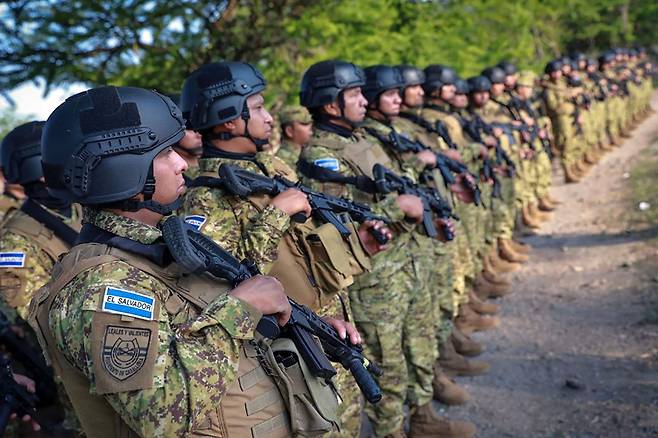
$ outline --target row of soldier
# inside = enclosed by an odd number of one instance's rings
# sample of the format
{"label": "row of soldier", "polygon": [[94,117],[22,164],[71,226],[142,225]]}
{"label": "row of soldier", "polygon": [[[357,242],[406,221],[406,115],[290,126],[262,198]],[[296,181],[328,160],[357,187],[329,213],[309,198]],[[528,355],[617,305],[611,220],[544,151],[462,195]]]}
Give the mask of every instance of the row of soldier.
{"label": "row of soldier", "polygon": [[[505,275],[527,261],[531,248],[515,237],[538,229],[558,202],[550,196],[552,158],[560,157],[567,182],[575,182],[648,113],[653,69],[644,52],[620,49],[602,54],[597,63],[581,55],[549,62],[542,78],[504,62],[464,81],[450,67],[372,66],[362,70],[349,62],[324,60],[303,73],[299,107],[285,109],[280,115],[282,141],[275,154],[269,144],[275,121],[264,106],[265,79],[252,64],[222,61],[202,66],[186,78],[178,104],[158,93],[127,87],[100,87],[70,97],[45,122],[33,122],[15,129],[3,141],[1,155],[6,186],[1,204],[7,213],[0,228],[0,283],[4,310],[15,327],[28,319],[37,337],[21,326],[27,344],[39,342],[56,373],[68,428],[94,436],[358,436],[364,411],[377,437],[474,436],[474,425],[439,416],[431,404],[463,405],[469,396],[452,378],[486,373],[490,365],[471,359],[485,349],[469,335],[498,326],[498,305],[488,300],[509,294],[510,284]],[[301,329],[317,335],[329,359],[339,362],[334,373],[313,364],[298,336]],[[258,323],[273,314],[284,330],[274,337]],[[339,349],[311,329],[321,326],[346,342]],[[221,248],[243,263],[217,263]],[[315,311],[328,326],[322,326],[302,309]]]}

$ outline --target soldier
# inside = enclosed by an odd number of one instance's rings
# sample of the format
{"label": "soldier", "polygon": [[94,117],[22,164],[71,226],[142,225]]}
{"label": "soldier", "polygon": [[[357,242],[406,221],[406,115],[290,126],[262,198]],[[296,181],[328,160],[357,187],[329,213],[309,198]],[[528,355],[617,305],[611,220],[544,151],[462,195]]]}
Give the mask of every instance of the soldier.
{"label": "soldier", "polygon": [[[375,243],[368,231],[371,227],[381,228],[382,223],[346,224],[353,231],[348,242],[343,239],[332,224],[323,224],[312,219],[302,224],[295,224],[288,219],[279,230],[266,221],[261,228],[257,224],[269,209],[274,209],[273,214],[285,213],[286,217],[302,212],[308,217],[311,211],[305,196],[296,188],[275,196],[257,194],[247,197],[231,196],[225,191],[203,183],[209,178],[217,177],[218,168],[224,164],[236,165],[258,174],[272,177],[281,176],[296,182],[296,173],[282,161],[261,150],[268,141],[272,119],[264,107],[261,93],[265,87],[265,80],[254,67],[248,64],[235,62],[225,62],[205,65],[191,74],[184,84],[184,95],[189,101],[191,124],[204,136],[204,155],[200,163],[202,178],[191,183],[181,212],[189,222],[197,225],[211,237],[241,258],[248,253],[252,260],[260,265],[262,271],[279,279],[290,296],[321,314],[342,333],[347,333],[355,343],[360,340],[358,334],[351,324],[342,321],[351,321],[346,287],[369,265],[368,257],[361,248],[365,248],[368,253],[375,254],[384,247]],[[340,371],[337,381],[343,400],[341,407],[341,429],[347,436],[358,434],[360,427],[360,394],[349,373]],[[226,93],[208,100],[206,91],[214,86],[231,82],[249,87],[245,93]],[[255,246],[251,242],[263,243],[261,247]],[[221,119],[217,114],[229,114]]]}
{"label": "soldier", "polygon": [[550,61],[545,68],[545,73],[548,77],[544,82],[544,98],[554,131],[554,136],[560,154],[566,182],[571,183],[580,181],[583,175],[577,170],[577,142],[581,141],[574,126],[580,121],[576,117],[576,107],[573,102],[573,97],[563,78],[563,71],[561,61]]}
{"label": "soldier", "polygon": [[22,319],[27,318],[29,304],[35,292],[47,282],[52,268],[59,256],[70,248],[76,239],[79,228],[78,218],[75,211],[68,202],[50,196],[44,187],[40,148],[41,134],[44,123],[35,121],[20,126],[11,131],[3,140],[1,161],[8,183],[21,185],[27,197],[20,207],[16,206],[8,212],[0,228],[0,293],[4,301],[17,312]]}
{"label": "soldier", "polygon": [[[8,133],[2,142],[0,161],[9,184],[19,186],[26,197],[20,204],[16,203],[9,211],[0,225],[0,299],[9,319],[14,321],[25,333],[25,342],[35,347],[37,343],[35,336],[25,323],[30,303],[37,291],[48,281],[52,268],[59,257],[70,249],[78,235],[80,214],[69,202],[55,198],[48,193],[43,182],[43,172],[41,164],[41,138],[44,122],[34,121],[19,126]],[[64,412],[63,428],[73,431],[78,430],[80,427],[64,389],[59,387],[59,396]]]}
{"label": "soldier", "polygon": [[[158,93],[131,87],[102,87],[79,93],[60,105],[49,118],[43,133],[43,160],[48,188],[55,196],[84,205],[85,222],[77,245],[54,267],[51,282],[42,289],[31,305],[31,321],[42,336],[43,346],[63,379],[88,437],[143,436],[206,436],[264,437],[317,436],[335,428],[336,394],[327,386],[301,372],[304,363],[281,365],[273,353],[282,345],[262,339],[254,330],[262,314],[274,315],[281,326],[290,318],[291,307],[280,283],[272,277],[256,276],[234,287],[210,275],[185,274],[185,268],[170,261],[179,250],[177,245],[166,246],[158,223],[178,207],[178,199],[185,189],[183,174],[188,166],[172,147],[183,138],[185,126],[180,111],[170,99]],[[293,391],[308,402],[303,406],[291,395]],[[302,358],[291,343],[286,344],[294,356]]]}
{"label": "soldier", "polygon": [[368,141],[359,127],[364,119],[367,102],[360,89],[365,85],[364,72],[351,63],[331,60],[316,63],[305,72],[301,84],[300,101],[311,113],[314,123],[314,134],[300,156],[300,171],[304,176],[303,181],[322,191],[372,204],[374,209],[387,215],[398,234],[387,251],[373,257],[371,272],[358,277],[349,290],[354,319],[363,338],[366,349],[385,372],[378,380],[386,396],[377,406],[366,406],[366,412],[378,436],[404,437],[404,404],[407,400],[411,406],[409,436],[471,436],[475,430],[471,424],[449,422],[436,414],[431,405],[432,395],[433,366],[436,358],[436,347],[427,342],[428,337],[425,314],[432,309],[430,293],[420,282],[417,264],[421,261],[412,256],[413,247],[409,222],[418,222],[422,217],[422,201],[413,195],[377,195],[360,183],[364,176],[372,177],[373,164],[380,164],[389,167],[393,164],[381,147]]}
{"label": "soldier", "polygon": [[309,140],[312,134],[312,119],[306,108],[298,105],[293,105],[283,109],[279,115],[281,134],[281,144],[275,155],[282,160],[290,167],[295,169],[302,148]]}
{"label": "soldier", "polygon": [[[184,175],[187,182],[191,181],[197,177],[199,173],[199,160],[201,157],[203,152],[201,135],[197,132],[191,129],[189,122],[186,119],[186,128],[184,137],[174,147],[176,151],[188,164],[188,169]],[[175,104],[180,107],[180,94],[169,94],[167,95]]]}

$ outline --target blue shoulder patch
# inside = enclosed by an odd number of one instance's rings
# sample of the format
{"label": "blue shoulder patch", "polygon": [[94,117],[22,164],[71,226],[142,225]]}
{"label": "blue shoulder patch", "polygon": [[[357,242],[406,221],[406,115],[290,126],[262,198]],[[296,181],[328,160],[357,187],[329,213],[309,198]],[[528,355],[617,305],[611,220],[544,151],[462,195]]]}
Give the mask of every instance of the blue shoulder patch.
{"label": "blue shoulder patch", "polygon": [[0,268],[23,268],[25,265],[25,260],[26,256],[24,252],[0,252]]}
{"label": "blue shoulder patch", "polygon": [[133,291],[125,290],[107,286],[105,292],[101,306],[101,310],[105,312],[128,316],[146,320],[153,320],[155,302],[154,298],[144,294]]}
{"label": "blue shoulder patch", "polygon": [[203,225],[204,225],[207,220],[208,219],[204,216],[200,215],[190,215],[185,217],[184,221],[193,227],[194,227],[198,232]]}
{"label": "blue shoulder patch", "polygon": [[334,171],[339,171],[340,169],[340,165],[339,161],[335,158],[321,158],[323,159],[318,159],[314,161],[314,164],[320,167],[328,169]]}

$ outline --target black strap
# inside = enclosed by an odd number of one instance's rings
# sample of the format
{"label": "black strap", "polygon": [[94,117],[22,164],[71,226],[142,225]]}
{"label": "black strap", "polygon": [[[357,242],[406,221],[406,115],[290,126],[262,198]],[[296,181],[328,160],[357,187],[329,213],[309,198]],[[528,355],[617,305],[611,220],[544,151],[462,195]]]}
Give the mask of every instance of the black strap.
{"label": "black strap", "polygon": [[168,266],[173,260],[165,243],[159,240],[152,244],[146,244],[127,238],[119,236],[90,223],[83,224],[83,226],[75,244],[97,243],[120,249],[144,257],[159,266]]}
{"label": "black strap", "polygon": [[59,218],[51,213],[34,201],[28,198],[23,204],[20,209],[21,211],[37,221],[53,232],[58,238],[65,242],[70,246],[73,246],[79,234],[73,229],[67,225]]}
{"label": "black strap", "polygon": [[198,176],[198,177],[190,181],[185,185],[189,188],[200,187],[219,188],[219,189],[223,188],[223,184],[221,179],[217,177],[203,176]]}
{"label": "black strap", "polygon": [[379,192],[374,181],[369,177],[365,175],[351,176],[347,176],[333,170],[327,169],[304,160],[300,158],[297,164],[297,171],[301,174],[309,178],[314,179],[320,182],[331,182],[335,183],[353,185],[359,190],[367,193],[374,194]]}

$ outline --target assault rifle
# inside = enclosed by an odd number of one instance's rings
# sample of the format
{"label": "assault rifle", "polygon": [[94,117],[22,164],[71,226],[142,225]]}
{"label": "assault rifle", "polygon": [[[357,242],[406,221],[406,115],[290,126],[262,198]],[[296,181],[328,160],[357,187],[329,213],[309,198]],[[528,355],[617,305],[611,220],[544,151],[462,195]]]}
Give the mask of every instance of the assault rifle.
{"label": "assault rifle", "polygon": [[[436,190],[416,184],[409,177],[397,175],[396,173],[380,164],[375,164],[373,168],[373,176],[377,187],[380,192],[384,194],[395,192],[399,194],[408,194],[417,196],[422,200],[424,209],[422,222],[427,236],[435,238],[438,234],[433,221],[434,215],[442,219],[459,218],[452,213],[450,205],[442,198]],[[445,239],[449,241],[454,240],[454,235],[446,224],[443,228]]]}
{"label": "assault rifle", "polygon": [[0,343],[11,356],[14,359],[24,365],[25,369],[30,373],[30,377],[35,381],[36,387],[36,394],[41,405],[47,405],[53,403],[57,398],[57,390],[54,382],[53,371],[46,363],[40,350],[33,350],[25,340],[18,337],[11,328],[11,324],[4,313],[0,310]]}
{"label": "assault rifle", "polygon": [[[328,380],[336,374],[336,370],[328,360],[338,362],[351,373],[366,399],[371,403],[377,403],[382,397],[381,391],[372,375],[381,375],[381,370],[363,355],[361,346],[352,344],[348,339],[341,339],[333,327],[323,321],[308,308],[289,299],[292,309],[290,320],[284,327],[279,327],[276,318],[271,315],[263,316],[257,327],[257,331],[267,338],[274,339],[280,337],[290,338],[296,346],[300,354],[314,376]],[[175,261],[189,272],[200,273],[207,272],[216,277],[225,279],[236,286],[241,282],[259,273],[255,263],[248,261],[241,262],[210,239],[197,231],[178,217],[170,216],[161,226],[164,239]],[[322,348],[316,343],[315,338],[319,340]],[[285,361],[297,359],[288,357]]]}
{"label": "assault rifle", "polygon": [[25,387],[17,383],[14,379],[9,359],[5,355],[0,355],[0,436],[3,436],[8,423],[9,418],[12,413],[16,413],[19,418],[25,415],[35,416],[36,412],[36,407],[38,399],[35,395],[28,392]]}
{"label": "assault rifle", "polygon": [[456,182],[453,174],[464,175],[463,181],[469,190],[473,195],[475,205],[481,205],[481,193],[479,188],[475,181],[477,178],[471,174],[466,165],[443,154],[434,151],[419,141],[414,141],[392,129],[387,139],[379,139],[383,142],[387,144],[392,148],[401,153],[408,153],[406,152],[416,153],[427,150],[433,152],[436,158],[436,166],[442,177],[446,187]]}
{"label": "assault rifle", "polygon": [[[478,142],[484,144],[481,133],[483,132],[487,135],[493,136],[493,132],[494,126],[485,122],[480,116],[473,114],[473,117],[467,126],[467,133]],[[507,169],[506,176],[511,178],[515,176],[516,170],[515,165],[509,156],[500,145],[498,141],[495,147],[495,157],[497,165],[505,165]]]}
{"label": "assault rifle", "polygon": [[[298,183],[292,182],[278,175],[272,178],[252,172],[234,165],[222,164],[219,169],[219,178],[200,177],[205,185],[216,186],[225,190],[234,196],[246,197],[256,194],[267,194],[271,196],[275,196],[290,188],[298,189],[305,194],[312,209],[312,214],[325,223],[331,223],[343,237],[349,236],[351,232],[341,219],[340,214],[348,214],[350,218],[360,223],[370,220],[388,221],[385,217],[377,215],[366,205],[312,190]],[[382,232],[371,227],[369,231],[379,244],[384,244],[389,240]],[[294,222],[303,223],[308,219],[303,213],[297,213],[291,218]]]}

